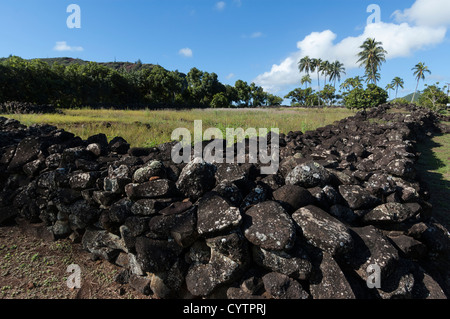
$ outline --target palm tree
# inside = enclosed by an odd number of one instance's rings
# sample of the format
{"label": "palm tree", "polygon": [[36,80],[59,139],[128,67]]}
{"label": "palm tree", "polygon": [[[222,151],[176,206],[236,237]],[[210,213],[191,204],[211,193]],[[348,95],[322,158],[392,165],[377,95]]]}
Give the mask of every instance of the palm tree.
{"label": "palm tree", "polygon": [[[308,74],[304,76],[301,79],[301,85],[306,84],[304,83],[308,84],[311,84],[312,81],[310,75]],[[305,88],[307,87],[306,85]]]}
{"label": "palm tree", "polygon": [[388,83],[390,84],[387,84],[385,88],[389,95],[389,99],[390,97],[390,90],[395,90],[395,88],[393,84],[392,83]]}
{"label": "palm tree", "polygon": [[420,79],[425,80],[425,73],[427,73],[431,74],[431,72],[428,68],[423,62],[419,62],[412,70],[414,71],[414,76],[416,77],[417,81],[416,89],[415,90],[411,103],[414,103],[414,101],[417,90],[419,83]]}
{"label": "palm tree", "polygon": [[357,76],[352,78],[347,78],[340,86],[340,88],[344,90],[348,90],[357,88],[361,89],[363,88],[361,76]]}
{"label": "palm tree", "polygon": [[377,81],[381,80],[380,79],[380,73],[378,71],[373,74],[370,74],[366,72],[364,76],[365,77],[365,81],[368,85],[371,82],[376,85]]}
{"label": "palm tree", "polygon": [[395,87],[396,91],[395,99],[397,99],[398,92],[398,88],[401,87],[403,90],[404,86],[404,82],[403,79],[399,77],[395,77],[392,81],[391,84]]}
{"label": "palm tree", "polygon": [[320,69],[322,76],[323,74],[325,78],[324,87],[326,84],[327,78],[330,74],[331,70],[331,65],[329,61],[323,61],[320,65]]}
{"label": "palm tree", "polygon": [[322,62],[323,61],[319,58],[313,58],[311,62],[312,68],[314,70],[316,70],[318,79],[318,103],[320,107],[320,74],[319,74],[321,70],[320,69]]}
{"label": "palm tree", "polygon": [[330,77],[330,81],[334,81],[334,86],[336,89],[336,81],[337,79],[340,83],[342,73],[343,74],[346,74],[344,66],[344,64],[336,60],[336,61],[331,64],[330,72],[329,77]]}
{"label": "palm tree", "polygon": [[385,56],[387,52],[382,46],[382,42],[378,42],[373,38],[367,38],[363,44],[359,47],[363,50],[358,53],[359,60],[356,62],[360,63],[360,67],[364,67],[368,81],[372,81],[376,86],[377,82],[377,74],[381,67],[382,62],[386,62]]}
{"label": "palm tree", "polygon": [[309,56],[304,56],[298,63],[298,67],[300,72],[304,72],[308,74],[314,70],[314,68],[312,64],[312,59],[309,58]]}

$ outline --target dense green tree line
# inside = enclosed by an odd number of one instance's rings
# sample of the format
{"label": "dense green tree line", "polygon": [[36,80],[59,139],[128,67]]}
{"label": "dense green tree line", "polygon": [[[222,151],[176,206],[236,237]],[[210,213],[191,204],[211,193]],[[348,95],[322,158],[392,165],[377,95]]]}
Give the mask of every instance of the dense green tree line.
{"label": "dense green tree line", "polygon": [[268,93],[254,83],[249,84],[241,80],[236,81],[234,86],[222,84],[218,79],[217,74],[203,71],[193,67],[187,75],[176,71],[169,71],[158,65],[149,67],[125,68],[115,69],[95,62],[63,64],[57,62],[48,63],[38,59],[27,60],[14,56],[0,60],[0,103],[10,101],[30,102],[41,104],[49,104],[64,108],[87,106],[136,107],[256,107],[266,105],[278,105],[282,102],[281,98]]}

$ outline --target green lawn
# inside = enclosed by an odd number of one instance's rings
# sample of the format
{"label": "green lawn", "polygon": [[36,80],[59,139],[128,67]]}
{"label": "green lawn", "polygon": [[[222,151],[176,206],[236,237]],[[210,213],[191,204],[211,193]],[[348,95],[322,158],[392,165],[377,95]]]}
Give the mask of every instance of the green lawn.
{"label": "green lawn", "polygon": [[110,139],[116,136],[124,137],[133,147],[152,147],[170,141],[173,130],[177,128],[188,128],[193,134],[194,120],[203,120],[203,131],[212,126],[221,129],[225,136],[226,128],[268,128],[278,128],[282,134],[291,131],[302,131],[313,130],[355,114],[355,112],[345,109],[327,109],[281,108],[279,109],[230,109],[182,110],[178,111],[172,110],[112,110],[102,109],[98,110],[88,109],[64,110],[64,114],[26,115],[13,114],[4,116],[16,119],[26,125],[38,123],[51,124],[71,132],[84,139],[94,134],[103,133]]}
{"label": "green lawn", "polygon": [[433,211],[436,217],[450,230],[450,134],[442,134],[433,137],[432,139],[423,142],[418,145],[418,149],[422,154],[417,166],[420,173],[428,185],[431,195],[431,202],[433,205]]}

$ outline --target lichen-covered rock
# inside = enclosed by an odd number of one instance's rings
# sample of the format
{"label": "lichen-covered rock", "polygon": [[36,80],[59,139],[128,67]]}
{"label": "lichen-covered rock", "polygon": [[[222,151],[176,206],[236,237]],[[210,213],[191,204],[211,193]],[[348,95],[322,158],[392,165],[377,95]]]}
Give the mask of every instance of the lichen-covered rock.
{"label": "lichen-covered rock", "polygon": [[143,183],[148,182],[151,177],[155,177],[166,178],[166,174],[164,164],[160,161],[155,160],[148,163],[145,166],[138,169],[134,172],[133,177],[133,182],[136,183]]}
{"label": "lichen-covered rock", "polygon": [[82,240],[82,247],[88,251],[96,257],[106,259],[104,260],[113,261],[117,257],[120,252],[126,250],[125,246],[123,242],[119,237],[104,230],[94,230],[88,229],[84,234]]}
{"label": "lichen-covered rock", "polygon": [[16,147],[14,155],[9,163],[8,167],[8,171],[13,171],[19,169],[21,169],[23,165],[31,161],[36,159],[43,147],[42,139],[38,137],[27,137],[22,140]]}
{"label": "lichen-covered rock", "polygon": [[319,270],[311,280],[310,289],[311,294],[314,299],[354,299],[356,298],[351,286],[339,266],[329,253],[323,252],[319,267]]}
{"label": "lichen-covered rock", "polygon": [[330,174],[323,166],[316,162],[310,162],[308,163],[302,164],[295,167],[286,177],[286,184],[291,185],[297,185],[302,187],[309,188],[317,186],[326,186],[332,176]]}
{"label": "lichen-covered rock", "polygon": [[310,297],[308,293],[304,290],[300,283],[289,277],[283,274],[275,272],[271,272],[263,276],[263,282],[267,293],[274,299],[309,299]]}
{"label": "lichen-covered rock", "polygon": [[96,181],[99,176],[99,172],[81,172],[83,173],[78,173],[71,176],[69,180],[70,186],[72,188],[78,190],[86,189],[90,188],[94,186]]}
{"label": "lichen-covered rock", "polygon": [[414,216],[414,212],[409,209],[406,205],[399,203],[393,202],[380,205],[373,209],[363,216],[362,220],[368,224],[373,224],[386,225],[405,222],[406,221]]}
{"label": "lichen-covered rock", "polygon": [[127,198],[123,198],[111,206],[109,212],[109,217],[112,222],[121,224],[125,222],[126,219],[132,215],[131,208],[133,206],[133,202]]}
{"label": "lichen-covered rock", "polygon": [[246,170],[242,165],[231,163],[233,164],[224,163],[216,164],[217,169],[215,175],[217,181],[224,181],[233,182],[237,185],[243,186],[248,180],[249,174],[248,170]]}
{"label": "lichen-covered rock", "polygon": [[403,159],[395,159],[389,163],[385,169],[387,172],[391,174],[399,177],[403,177],[413,179],[415,176],[415,172],[414,165],[411,161]]}
{"label": "lichen-covered rock", "polygon": [[248,195],[244,198],[240,206],[240,208],[244,211],[250,207],[256,204],[266,201],[268,197],[268,190],[266,186],[261,184],[262,185],[258,185],[250,191]]}
{"label": "lichen-covered rock", "polygon": [[206,236],[229,230],[240,225],[242,221],[242,216],[239,208],[231,206],[230,203],[221,197],[213,193],[206,195],[199,201],[198,206],[197,228],[200,235]]}
{"label": "lichen-covered rock", "polygon": [[294,223],[290,217],[281,205],[273,201],[267,201],[256,205],[245,212],[244,219],[245,237],[253,244],[268,250],[288,250],[293,247],[296,236]]}
{"label": "lichen-covered rock", "polygon": [[140,184],[132,183],[125,186],[125,191],[128,197],[132,199],[153,198],[170,197],[177,194],[176,188],[174,183],[167,179],[160,179]]}
{"label": "lichen-covered rock", "polygon": [[306,280],[309,278],[312,268],[311,263],[306,255],[298,251],[290,252],[288,253],[284,251],[269,251],[257,246],[253,246],[252,251],[253,255],[253,259],[257,265],[269,270],[287,275],[288,276],[300,280]]}
{"label": "lichen-covered rock", "polygon": [[176,217],[175,222],[170,231],[171,236],[177,244],[184,248],[191,246],[197,239],[199,235],[197,229],[197,208],[194,207],[186,212],[184,212]]}
{"label": "lichen-covered rock", "polygon": [[292,215],[293,219],[301,229],[303,236],[306,238],[307,242],[327,252],[333,256],[339,256],[350,252],[353,247],[353,240],[348,229],[345,225],[316,206],[309,205],[298,210]]}
{"label": "lichen-covered rock", "polygon": [[111,166],[109,166],[108,171],[108,177],[104,178],[103,185],[103,189],[110,192],[115,193],[124,193],[125,186],[131,183],[130,170],[128,166],[124,165],[121,165],[115,169]]}
{"label": "lichen-covered rock", "polygon": [[210,238],[206,239],[206,245],[216,252],[229,258],[241,265],[244,266],[251,260],[249,255],[248,244],[243,234],[238,230],[234,230],[228,234]]}
{"label": "lichen-covered rock", "polygon": [[64,208],[61,206],[58,207],[59,210],[64,209],[62,212],[67,212],[69,215],[69,219],[70,225],[73,230],[82,230],[91,225],[96,221],[99,215],[99,211],[93,207],[88,204],[85,200],[80,200],[69,206],[65,206]]}
{"label": "lichen-covered rock", "polygon": [[236,279],[237,276],[241,270],[241,265],[230,258],[219,253],[212,249],[209,263],[205,264],[194,264],[188,271],[186,278],[186,285],[188,290],[192,295],[205,297],[213,293],[219,287]]}
{"label": "lichen-covered rock", "polygon": [[339,192],[348,205],[352,209],[365,209],[374,207],[379,204],[381,204],[381,200],[371,194],[364,188],[358,185],[339,185]]}
{"label": "lichen-covered rock", "polygon": [[230,201],[230,203],[236,207],[240,206],[243,200],[243,197],[240,189],[233,183],[226,180],[217,184],[215,188],[211,191],[215,192],[224,198]]}
{"label": "lichen-covered rock", "polygon": [[[111,206],[112,204],[120,198],[119,194],[108,191],[92,191],[92,200],[96,202],[96,203],[105,207]],[[85,192],[87,190],[85,190],[81,192]]]}
{"label": "lichen-covered rock", "polygon": [[365,184],[365,188],[372,194],[374,195],[381,194],[386,196],[394,192],[396,189],[395,181],[393,179],[391,175],[386,174],[374,173]]}
{"label": "lichen-covered rock", "polygon": [[381,281],[385,280],[391,274],[395,271],[399,258],[398,250],[389,242],[388,238],[373,226],[371,225],[364,227],[352,228],[352,234],[354,242],[355,243],[353,253],[349,256],[348,260],[350,264],[361,278],[366,282],[369,275],[368,270],[369,265],[376,265],[380,267],[381,275]]}
{"label": "lichen-covered rock", "polygon": [[169,199],[138,199],[140,200],[136,200],[131,208],[131,212],[135,215],[142,216],[148,216],[153,215],[157,213],[168,206],[173,201]]}
{"label": "lichen-covered rock", "polygon": [[191,198],[192,200],[196,200],[204,194],[214,188],[216,183],[215,174],[217,169],[215,165],[204,161],[201,159],[197,158],[187,164],[183,169],[176,183],[176,186],[184,196]]}

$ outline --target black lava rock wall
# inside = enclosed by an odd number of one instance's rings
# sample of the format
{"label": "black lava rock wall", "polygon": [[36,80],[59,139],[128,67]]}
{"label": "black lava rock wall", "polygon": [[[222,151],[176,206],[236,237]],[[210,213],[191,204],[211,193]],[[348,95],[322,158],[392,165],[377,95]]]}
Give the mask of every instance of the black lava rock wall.
{"label": "black lava rock wall", "polygon": [[[196,159],[187,164],[174,164],[171,160],[172,142],[153,148],[133,148],[119,136],[108,142],[104,134],[92,136],[85,140],[49,125],[27,127],[14,120],[0,117],[0,224],[13,220],[32,225],[48,238],[54,240],[65,238],[77,241],[96,258],[101,258],[124,268],[115,280],[160,298],[318,298],[446,298],[450,295],[449,262],[450,236],[447,230],[434,219],[428,193],[417,177],[415,166],[418,156],[415,145],[418,139],[436,130],[439,120],[437,115],[427,110],[406,106],[403,112],[387,112],[389,105],[383,105],[366,113],[357,115],[313,131],[280,134],[280,169],[276,175],[259,175],[259,164],[212,164]],[[367,284],[373,274],[370,269],[374,264],[380,271],[380,288],[372,288]]]}

